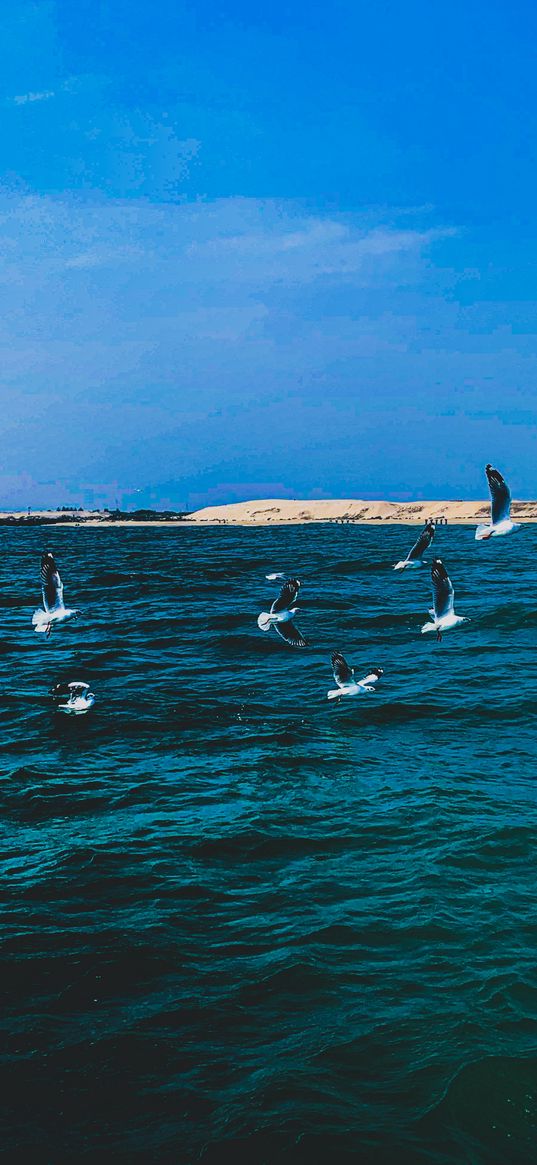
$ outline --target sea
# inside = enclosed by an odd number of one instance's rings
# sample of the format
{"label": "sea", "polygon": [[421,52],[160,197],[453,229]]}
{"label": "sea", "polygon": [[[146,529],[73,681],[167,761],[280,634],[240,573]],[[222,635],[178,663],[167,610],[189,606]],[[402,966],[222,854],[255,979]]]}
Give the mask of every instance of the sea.
{"label": "sea", "polygon": [[[0,530],[0,647],[2,978],[1,1045],[2,1161],[34,1165],[192,1165],[369,1165],[516,1165],[537,1160],[537,524],[512,537],[476,544],[471,527],[438,528],[433,548],[453,577],[456,611],[471,620],[442,639],[419,634],[431,602],[429,569],[393,573],[417,532],[409,527],[322,524],[271,528],[49,528]],[[264,576],[275,570],[302,580],[297,623],[311,646],[293,651],[275,634],[259,632],[256,618],[278,591]],[[81,616],[46,637],[34,634],[30,617],[40,601],[39,562],[44,548],[55,553],[69,603]],[[328,703],[333,650],[338,649],[363,676],[372,666],[385,669],[376,693]],[[49,689],[65,679],[89,681],[97,701],[86,717],[57,715]]]}

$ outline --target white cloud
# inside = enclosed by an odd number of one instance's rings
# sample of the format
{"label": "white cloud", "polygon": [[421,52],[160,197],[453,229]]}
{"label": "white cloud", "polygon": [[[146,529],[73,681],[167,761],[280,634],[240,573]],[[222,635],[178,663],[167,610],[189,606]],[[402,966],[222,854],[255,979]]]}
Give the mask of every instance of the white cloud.
{"label": "white cloud", "polygon": [[[458,273],[436,266],[435,248],[458,246],[452,231],[419,222],[415,229],[368,215],[311,214],[298,204],[241,198],[204,202],[154,204],[141,200],[86,201],[0,195],[0,391],[4,388],[0,425],[5,473],[36,472],[36,465],[46,466],[49,479],[121,480],[128,486],[197,476],[227,457],[236,462],[236,480],[253,480],[252,462],[270,461],[278,480],[298,480],[300,449],[319,488],[330,488],[331,447],[360,448],[360,471],[373,479],[383,431],[387,434],[386,472],[400,473],[401,448],[395,421],[405,400],[413,400],[421,432],[434,432],[434,423],[451,409],[454,434],[483,407],[483,378],[489,407],[500,415],[510,386],[509,409],[529,407],[537,366],[537,338],[510,334],[487,322],[482,304],[464,312],[453,295]],[[276,423],[284,401],[292,426]],[[376,444],[363,436],[378,431]],[[430,449],[431,481],[436,462]]]}
{"label": "white cloud", "polygon": [[46,90],[42,91],[31,91],[27,93],[13,96],[10,100],[15,105],[24,105],[30,103],[46,101],[56,96],[55,91],[51,90]]}
{"label": "white cloud", "polygon": [[186,288],[206,286],[226,303],[230,292],[214,292],[216,284],[231,283],[231,294],[245,296],[249,289],[262,298],[276,284],[315,284],[333,276],[351,280],[359,286],[374,285],[379,277],[409,278],[433,244],[452,234],[451,229],[402,229],[385,224],[365,225],[359,215],[309,215],[296,205],[267,200],[235,198],[206,202],[153,204],[140,200],[112,200],[96,203],[31,196],[0,199],[0,225],[1,245],[0,282],[20,278],[25,262],[29,266],[23,277],[31,282],[70,270],[112,269],[119,275],[128,266],[134,286],[160,280],[181,298]]}

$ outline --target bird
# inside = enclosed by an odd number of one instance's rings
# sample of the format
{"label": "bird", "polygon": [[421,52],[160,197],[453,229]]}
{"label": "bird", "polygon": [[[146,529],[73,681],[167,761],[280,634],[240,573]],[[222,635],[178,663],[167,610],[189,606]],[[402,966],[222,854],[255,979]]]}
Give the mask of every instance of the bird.
{"label": "bird", "polygon": [[284,583],[278,597],[273,603],[269,612],[262,612],[257,619],[259,628],[263,631],[269,631],[271,627],[291,646],[301,648],[308,646],[307,642],[293,622],[298,607],[294,605],[300,588],[300,580],[293,578]]}
{"label": "bird", "polygon": [[285,579],[285,573],[281,572],[268,573],[265,577],[268,581],[279,581]]}
{"label": "bird", "polygon": [[475,534],[475,540],[487,540],[493,537],[503,536],[514,532],[520,529],[520,524],[512,521],[510,517],[511,499],[511,493],[508,485],[500,472],[487,463],[485,469],[491,497],[491,516],[490,523],[478,525]]}
{"label": "bird", "polygon": [[89,684],[83,681],[72,681],[66,684],[56,684],[51,693],[55,699],[64,701],[57,704],[57,711],[66,714],[80,715],[85,713],[95,704],[95,696],[90,690]]}
{"label": "bird", "polygon": [[78,609],[65,608],[63,597],[63,587],[53,553],[47,550],[41,557],[41,573],[43,608],[35,611],[32,618],[32,623],[37,633],[44,633],[49,637],[51,632],[53,623],[60,623],[75,617],[80,613]]}
{"label": "bird", "polygon": [[328,691],[327,698],[331,700],[344,696],[355,696],[376,691],[374,686],[383,674],[383,669],[376,668],[359,681],[354,680],[354,669],[350,667],[341,653],[336,651],[331,655],[331,661],[337,688]]}
{"label": "bird", "polygon": [[425,623],[421,629],[422,633],[436,631],[438,641],[442,640],[442,632],[453,628],[469,620],[465,617],[457,616],[454,611],[454,589],[443,562],[439,559],[434,559],[431,568],[431,576],[433,595],[433,608],[428,611],[433,621]]}
{"label": "bird", "polygon": [[409,567],[420,567],[424,565],[422,556],[432,543],[435,535],[435,526],[433,522],[429,521],[425,526],[419,537],[409,552],[405,560],[400,561],[394,565],[393,569],[399,571],[404,570]]}

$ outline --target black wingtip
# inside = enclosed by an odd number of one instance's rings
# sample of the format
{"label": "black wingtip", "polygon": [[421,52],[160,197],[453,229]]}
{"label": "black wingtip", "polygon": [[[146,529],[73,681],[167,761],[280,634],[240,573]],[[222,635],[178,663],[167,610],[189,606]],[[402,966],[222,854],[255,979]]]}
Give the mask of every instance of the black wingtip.
{"label": "black wingtip", "polygon": [[46,551],[42,553],[41,562],[41,575],[44,577],[48,577],[48,575],[56,570],[56,565],[54,556],[51,551]]}

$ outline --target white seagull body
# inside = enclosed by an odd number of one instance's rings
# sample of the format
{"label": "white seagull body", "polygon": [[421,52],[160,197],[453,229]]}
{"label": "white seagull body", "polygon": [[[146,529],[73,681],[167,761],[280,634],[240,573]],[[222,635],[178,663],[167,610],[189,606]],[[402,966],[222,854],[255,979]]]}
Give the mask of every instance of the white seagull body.
{"label": "white seagull body", "polygon": [[359,682],[354,679],[355,672],[348,664],[344,657],[338,652],[334,652],[331,658],[334,678],[338,687],[328,691],[327,698],[331,700],[345,696],[357,696],[376,691],[374,686],[383,674],[383,669],[374,669]]}
{"label": "white seagull body", "polygon": [[95,695],[91,692],[88,683],[75,681],[67,684],[68,695],[63,697],[66,702],[58,704],[57,711],[65,714],[78,715],[86,713],[95,703]]}
{"label": "white seagull body", "polygon": [[487,540],[492,537],[504,536],[520,529],[520,524],[513,522],[510,517],[511,499],[511,493],[509,487],[500,472],[488,464],[485,469],[491,497],[491,519],[489,524],[483,524],[476,527],[475,540]]}
{"label": "white seagull body", "polygon": [[433,608],[428,611],[433,621],[423,625],[421,629],[422,633],[436,631],[438,640],[441,640],[443,631],[449,630],[467,621],[466,617],[457,616],[454,611],[454,588],[441,559],[433,559],[431,574],[433,593]]}
{"label": "white seagull body", "polygon": [[422,556],[432,543],[435,533],[435,527],[432,522],[428,522],[415,543],[409,552],[406,559],[400,561],[394,565],[393,569],[399,571],[411,568],[422,567],[424,563]]}
{"label": "white seagull body", "polygon": [[53,623],[59,623],[70,619],[79,614],[78,610],[65,607],[63,599],[63,586],[55,562],[53,554],[45,551],[41,560],[41,574],[43,605],[43,610],[39,609],[34,612],[32,623],[37,633],[44,633],[48,636],[51,632]]}
{"label": "white seagull body", "polygon": [[307,643],[293,621],[298,608],[295,604],[301,582],[297,579],[290,579],[284,584],[278,597],[273,603],[269,612],[262,612],[257,619],[259,628],[263,631],[268,631],[272,628],[292,647],[306,647]]}
{"label": "white seagull body", "polygon": [[285,574],[282,572],[275,572],[266,575],[265,578],[269,581],[280,581],[285,578]]}

